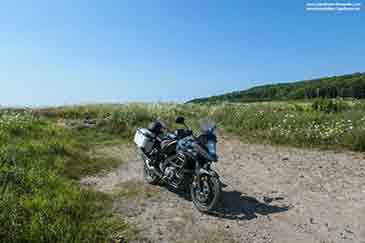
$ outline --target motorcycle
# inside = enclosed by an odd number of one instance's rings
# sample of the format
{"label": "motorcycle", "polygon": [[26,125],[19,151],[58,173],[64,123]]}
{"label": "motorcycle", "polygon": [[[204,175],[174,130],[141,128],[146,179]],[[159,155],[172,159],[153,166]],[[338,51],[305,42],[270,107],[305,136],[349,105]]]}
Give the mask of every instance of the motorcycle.
{"label": "motorcycle", "polygon": [[198,210],[202,212],[208,212],[217,207],[220,198],[221,190],[221,183],[218,175],[211,167],[212,163],[218,161],[216,150],[217,137],[216,136],[216,127],[213,121],[206,120],[201,123],[200,134],[195,136],[192,130],[186,125],[184,117],[177,117],[176,123],[184,126],[184,128],[175,130],[174,132],[164,132],[163,130],[168,129],[163,123],[158,121],[154,122],[147,128],[138,128],[135,134],[134,141],[139,149],[141,155],[144,162],[144,178],[147,183],[154,185],[166,183],[174,188],[184,190],[190,191],[191,199]]}

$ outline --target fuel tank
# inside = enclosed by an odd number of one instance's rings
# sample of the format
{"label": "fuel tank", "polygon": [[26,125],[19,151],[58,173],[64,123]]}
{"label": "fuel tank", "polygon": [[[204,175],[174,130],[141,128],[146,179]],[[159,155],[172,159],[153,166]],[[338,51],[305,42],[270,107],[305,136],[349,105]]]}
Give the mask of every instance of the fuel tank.
{"label": "fuel tank", "polygon": [[161,142],[161,149],[163,153],[167,155],[171,155],[176,154],[176,150],[177,142],[176,140],[165,140]]}

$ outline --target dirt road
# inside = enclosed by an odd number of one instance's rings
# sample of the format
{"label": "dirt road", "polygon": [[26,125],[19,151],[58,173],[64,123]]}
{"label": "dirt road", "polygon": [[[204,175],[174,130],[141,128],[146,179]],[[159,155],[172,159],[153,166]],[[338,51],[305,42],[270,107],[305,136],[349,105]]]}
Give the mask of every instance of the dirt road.
{"label": "dirt road", "polygon": [[191,202],[178,193],[170,191],[163,187],[146,185],[143,181],[141,164],[132,148],[113,147],[105,148],[102,152],[122,157],[127,162],[122,164],[119,169],[108,174],[82,179],[81,184],[113,195],[115,199],[115,210],[139,230],[137,242],[250,242],[264,243],[275,242],[279,243],[310,242],[355,242],[365,243],[365,154],[350,152],[317,151],[257,144],[245,144],[234,138],[221,138],[219,146],[220,160],[216,167],[224,184],[221,207],[212,215],[201,214],[193,206]]}

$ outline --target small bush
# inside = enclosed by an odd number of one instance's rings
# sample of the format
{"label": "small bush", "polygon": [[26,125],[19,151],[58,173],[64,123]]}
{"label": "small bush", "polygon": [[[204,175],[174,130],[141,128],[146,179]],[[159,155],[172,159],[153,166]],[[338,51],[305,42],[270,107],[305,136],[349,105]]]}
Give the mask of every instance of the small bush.
{"label": "small bush", "polygon": [[317,99],[313,102],[312,107],[315,111],[319,111],[328,113],[335,112],[342,112],[350,109],[350,105],[341,99],[332,99],[320,98],[318,99]]}
{"label": "small bush", "polygon": [[351,149],[357,151],[365,151],[365,130],[356,128],[344,136],[343,140],[345,145]]}

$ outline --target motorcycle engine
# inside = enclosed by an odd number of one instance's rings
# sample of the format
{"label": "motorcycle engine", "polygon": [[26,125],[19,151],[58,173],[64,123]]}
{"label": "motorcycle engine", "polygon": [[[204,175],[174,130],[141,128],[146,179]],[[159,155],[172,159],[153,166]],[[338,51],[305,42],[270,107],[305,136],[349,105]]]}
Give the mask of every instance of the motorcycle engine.
{"label": "motorcycle engine", "polygon": [[163,163],[160,163],[160,169],[164,174],[164,175],[169,181],[172,185],[177,186],[180,184],[183,178],[182,171],[183,173],[183,161],[176,155],[168,157]]}
{"label": "motorcycle engine", "polygon": [[170,180],[171,180],[175,177],[173,176],[176,176],[176,169],[172,167],[166,167],[164,173],[165,176]]}

